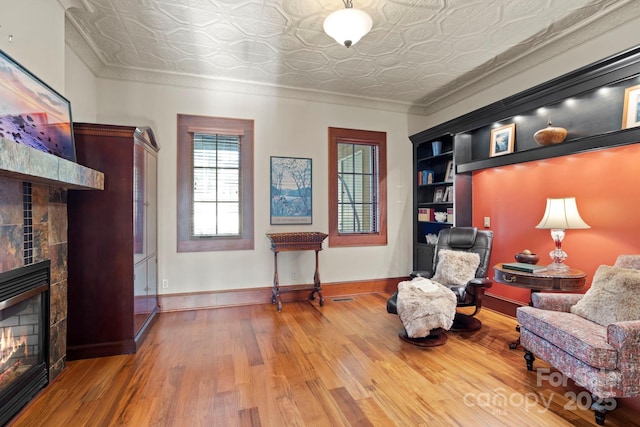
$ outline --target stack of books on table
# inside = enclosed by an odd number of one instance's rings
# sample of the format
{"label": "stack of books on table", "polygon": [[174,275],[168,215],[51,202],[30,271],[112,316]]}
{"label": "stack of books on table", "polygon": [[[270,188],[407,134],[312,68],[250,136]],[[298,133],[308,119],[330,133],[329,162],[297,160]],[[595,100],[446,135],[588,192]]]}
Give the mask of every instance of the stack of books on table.
{"label": "stack of books on table", "polygon": [[548,267],[544,266],[531,264],[518,262],[514,262],[512,263],[503,263],[502,266],[503,268],[512,270],[525,272],[530,273],[537,273],[546,271]]}

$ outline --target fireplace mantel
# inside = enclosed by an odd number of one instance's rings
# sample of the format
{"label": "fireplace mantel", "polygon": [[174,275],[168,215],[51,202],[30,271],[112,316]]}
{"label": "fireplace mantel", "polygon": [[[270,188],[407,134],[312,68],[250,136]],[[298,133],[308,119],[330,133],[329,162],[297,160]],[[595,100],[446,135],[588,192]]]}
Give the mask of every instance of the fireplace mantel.
{"label": "fireplace mantel", "polygon": [[46,184],[67,189],[82,190],[104,190],[104,174],[100,172],[78,164],[15,142],[5,138],[0,138],[0,176]]}
{"label": "fireplace mantel", "polygon": [[7,138],[0,134],[0,223],[0,272],[6,272],[46,260],[50,261],[50,281],[48,307],[49,344],[48,367],[48,382],[52,381],[65,369],[67,348],[67,316],[68,308],[67,285],[68,223],[67,201],[69,194],[95,192],[90,190],[104,190],[104,173],[35,149]]}

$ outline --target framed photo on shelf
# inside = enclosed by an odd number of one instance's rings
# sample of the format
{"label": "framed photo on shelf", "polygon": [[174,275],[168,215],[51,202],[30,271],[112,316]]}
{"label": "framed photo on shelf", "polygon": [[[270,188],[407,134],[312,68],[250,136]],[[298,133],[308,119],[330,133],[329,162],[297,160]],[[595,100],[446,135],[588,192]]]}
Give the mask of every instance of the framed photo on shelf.
{"label": "framed photo on shelf", "polygon": [[436,203],[440,203],[444,201],[444,188],[442,187],[437,187],[434,192],[433,202]]}
{"label": "framed photo on shelf", "polygon": [[515,140],[515,123],[495,128],[491,130],[490,145],[490,157],[493,157],[513,153]]}
{"label": "framed photo on shelf", "polygon": [[640,85],[636,85],[625,89],[622,124],[622,129],[625,129],[640,126]]}
{"label": "framed photo on shelf", "polygon": [[0,127],[4,137],[37,150],[48,153],[73,162],[77,161],[73,137],[70,102],[56,91],[0,50]]}
{"label": "framed photo on shelf", "polygon": [[453,166],[453,160],[449,160],[446,168],[445,179],[443,179],[447,182],[453,182],[455,170]]}
{"label": "framed photo on shelf", "polygon": [[270,210],[271,224],[276,225],[308,224],[312,224],[312,159],[307,158],[279,157],[271,156]]}
{"label": "framed photo on shelf", "polygon": [[452,187],[451,186],[447,186],[444,192],[443,198],[443,202],[449,202],[453,201]]}

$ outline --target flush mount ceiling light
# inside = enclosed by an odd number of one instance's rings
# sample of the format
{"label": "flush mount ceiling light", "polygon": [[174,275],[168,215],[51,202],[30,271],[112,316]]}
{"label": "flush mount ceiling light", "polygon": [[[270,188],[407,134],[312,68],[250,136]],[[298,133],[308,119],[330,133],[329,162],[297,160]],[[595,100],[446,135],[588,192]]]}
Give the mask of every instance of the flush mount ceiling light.
{"label": "flush mount ceiling light", "polygon": [[351,0],[343,0],[345,8],[334,12],[325,19],[323,26],[325,32],[339,43],[347,47],[347,48],[355,44],[372,29],[372,19],[368,14],[358,9],[354,9]]}

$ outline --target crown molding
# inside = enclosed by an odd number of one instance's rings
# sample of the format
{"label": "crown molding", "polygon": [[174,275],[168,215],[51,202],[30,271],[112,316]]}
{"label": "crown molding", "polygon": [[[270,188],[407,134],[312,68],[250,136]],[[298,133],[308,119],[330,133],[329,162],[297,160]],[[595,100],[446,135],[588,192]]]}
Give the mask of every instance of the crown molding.
{"label": "crown molding", "polygon": [[95,76],[99,77],[102,70],[105,66],[105,62],[99,57],[97,55],[98,50],[89,46],[84,38],[83,38],[73,22],[68,19],[65,19],[65,42],[71,49],[91,71]]}
{"label": "crown molding", "polygon": [[[640,16],[640,2],[633,0],[625,0],[615,3],[615,9],[595,14],[589,19],[565,31],[560,31],[554,36],[542,43],[533,47],[525,42],[501,54],[493,61],[491,71],[480,74],[476,78],[466,79],[463,85],[459,81],[455,81],[429,96],[429,102],[422,105],[427,114],[431,114],[462,101],[477,93],[490,88],[531,68],[608,32]],[[593,61],[587,59],[585,64],[579,64],[574,69]],[[494,100],[486,100],[485,104]]]}
{"label": "crown molding", "polygon": [[198,75],[182,74],[149,70],[108,66],[103,66],[96,75],[100,78],[181,87],[202,89],[233,93],[294,99],[310,102],[317,102],[394,112],[406,114],[423,115],[427,114],[422,107],[406,103],[371,97],[360,97],[330,92],[238,80],[207,77]]}
{"label": "crown molding", "polygon": [[[633,0],[615,0],[613,8],[594,14],[590,19],[562,30],[555,27],[546,29],[547,35],[536,35],[505,52],[466,75],[463,84],[459,78],[416,102],[410,103],[372,97],[364,97],[297,87],[188,74],[124,67],[109,65],[107,60],[99,54],[96,46],[91,46],[82,35],[82,31],[73,20],[66,19],[65,39],[68,45],[98,78],[121,80],[185,87],[297,99],[425,116],[433,114],[494,86],[560,54],[616,28],[640,15],[640,2]],[[76,7],[91,7],[86,0],[58,0],[65,8]]]}
{"label": "crown molding", "polygon": [[151,70],[121,67],[106,65],[104,60],[96,55],[97,50],[89,46],[72,21],[67,20],[65,35],[66,43],[78,56],[97,78],[137,82],[171,86],[204,89],[235,93],[287,98],[309,101],[388,111],[406,114],[427,115],[422,106],[371,97],[361,97],[316,90],[266,84],[254,82],[166,72]]}
{"label": "crown molding", "polygon": [[91,13],[95,11],[94,7],[86,0],[57,0],[62,5],[65,10],[72,8],[79,8]]}

